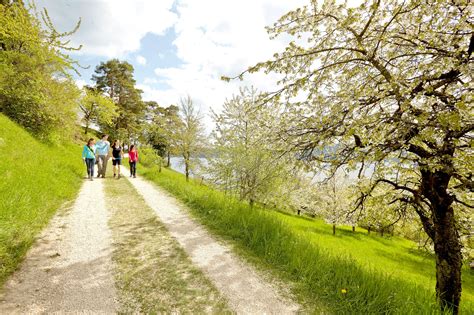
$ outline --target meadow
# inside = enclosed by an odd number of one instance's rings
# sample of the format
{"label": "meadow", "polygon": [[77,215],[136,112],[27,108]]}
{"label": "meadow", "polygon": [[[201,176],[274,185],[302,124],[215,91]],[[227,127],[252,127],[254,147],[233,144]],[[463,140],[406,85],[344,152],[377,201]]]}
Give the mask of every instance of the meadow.
{"label": "meadow", "polygon": [[[433,314],[439,312],[435,297],[435,269],[433,256],[418,249],[414,242],[395,236],[367,235],[367,231],[358,228],[354,234],[349,227],[338,227],[336,235],[332,236],[332,228],[321,220],[297,216],[258,207],[253,208],[218,191],[194,181],[186,182],[183,175],[168,169],[158,172],[157,168],[140,166],[141,174],[164,188],[187,204],[198,220],[213,232],[234,243],[239,253],[259,266],[270,270],[280,278],[293,284],[293,291],[304,306],[316,312],[345,313]],[[463,271],[463,296],[461,306],[461,313],[470,314],[474,308],[474,274],[466,266]]]}
{"label": "meadow", "polygon": [[37,235],[48,223],[50,219],[65,202],[73,200],[80,187],[84,171],[82,164],[80,146],[70,143],[61,146],[40,142],[19,126],[0,114],[0,267],[0,285],[4,283],[7,277],[14,271],[25,255]]}

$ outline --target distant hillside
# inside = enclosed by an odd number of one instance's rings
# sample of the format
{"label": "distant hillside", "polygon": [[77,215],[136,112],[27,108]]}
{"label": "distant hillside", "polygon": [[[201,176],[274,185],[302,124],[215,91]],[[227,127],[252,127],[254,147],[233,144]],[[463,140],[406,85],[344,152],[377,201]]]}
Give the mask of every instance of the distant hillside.
{"label": "distant hillside", "polygon": [[60,147],[41,143],[19,126],[0,113],[0,259],[0,285],[4,282],[6,278],[17,266],[41,229],[46,226],[49,220],[63,203],[74,198],[81,184],[82,169],[81,150],[79,146],[68,143]]}

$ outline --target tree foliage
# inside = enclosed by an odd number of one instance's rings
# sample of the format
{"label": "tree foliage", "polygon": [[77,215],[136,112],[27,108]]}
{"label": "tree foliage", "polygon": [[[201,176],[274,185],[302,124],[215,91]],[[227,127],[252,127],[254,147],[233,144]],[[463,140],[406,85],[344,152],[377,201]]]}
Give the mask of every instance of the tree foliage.
{"label": "tree foliage", "polygon": [[240,90],[240,94],[234,96],[224,103],[222,113],[213,115],[216,126],[213,136],[215,150],[210,160],[209,171],[215,183],[227,192],[234,193],[242,200],[246,200],[253,204],[254,202],[280,204],[277,199],[283,198],[292,192],[284,187],[290,185],[293,177],[291,164],[288,159],[279,158],[279,154],[272,145],[271,134],[274,130],[272,126],[276,123],[276,113],[264,107],[258,102],[259,96],[257,91],[253,88],[245,88]]}
{"label": "tree foliage", "polygon": [[351,220],[350,211],[353,204],[353,194],[354,190],[350,189],[351,181],[348,176],[349,175],[340,170],[333,175],[333,176],[323,183],[317,185],[319,200],[318,206],[320,215],[324,218],[326,222],[333,225],[333,234],[336,234],[336,225],[351,223],[354,227],[357,220]]}
{"label": "tree foliage", "polygon": [[100,126],[103,131],[117,138],[126,138],[130,141],[135,138],[140,134],[140,126],[145,118],[145,105],[141,97],[142,91],[136,88],[136,82],[133,76],[134,69],[132,65],[127,62],[113,59],[106,62],[101,62],[96,68],[92,79],[95,83],[95,88],[102,93],[108,96],[116,104],[118,115],[112,121],[112,123],[102,123]]}
{"label": "tree foliage", "polygon": [[286,33],[294,38],[283,52],[275,54],[273,59],[251,67],[246,72],[266,71],[280,73],[279,89],[266,95],[267,104],[286,104],[285,119],[280,133],[288,147],[300,151],[314,165],[335,171],[341,167],[363,170],[366,166],[375,167],[369,183],[357,202],[360,207],[367,203],[378,187],[391,188],[393,193],[383,200],[400,208],[415,211],[426,232],[433,241],[436,256],[437,294],[443,309],[448,308],[457,313],[461,294],[461,267],[462,261],[457,218],[462,212],[472,208],[474,185],[473,132],[474,128],[473,83],[474,37],[471,1],[412,0],[408,1],[391,0],[363,2],[359,8],[348,8],[346,4],[336,5],[334,1],[326,1],[320,6],[313,0],[309,5],[290,12],[268,29],[273,38]]}
{"label": "tree foliage", "polygon": [[110,125],[113,121],[118,115],[117,111],[117,107],[113,101],[109,97],[101,95],[99,92],[92,88],[86,87],[84,90],[83,95],[80,101],[79,107],[83,115],[82,119],[85,124],[85,134],[87,134],[89,128],[92,123],[99,125]]}
{"label": "tree foliage", "polygon": [[202,122],[202,118],[201,114],[194,104],[190,96],[185,97],[180,100],[179,106],[181,119],[176,130],[176,137],[171,140],[175,141],[176,152],[182,156],[185,168],[185,172],[186,180],[188,180],[198,154],[204,152],[206,145],[204,130],[204,126]]}
{"label": "tree foliage", "polygon": [[178,154],[176,147],[177,132],[181,122],[179,115],[179,108],[175,105],[171,105],[165,108],[160,106],[155,101],[146,102],[147,110],[147,118],[148,126],[144,131],[147,141],[159,154],[163,158],[167,158],[167,167],[170,167],[170,158],[172,154]]}
{"label": "tree foliage", "polygon": [[66,53],[72,50],[81,49],[69,47],[66,38],[73,34],[78,28],[80,23],[70,32],[60,33],[55,30],[46,10],[38,14],[34,6],[26,7],[22,1],[0,3],[0,111],[32,132],[40,136],[46,136],[53,132],[59,131],[63,132],[72,128],[76,122],[75,103],[79,96],[79,92],[68,73],[77,64]]}

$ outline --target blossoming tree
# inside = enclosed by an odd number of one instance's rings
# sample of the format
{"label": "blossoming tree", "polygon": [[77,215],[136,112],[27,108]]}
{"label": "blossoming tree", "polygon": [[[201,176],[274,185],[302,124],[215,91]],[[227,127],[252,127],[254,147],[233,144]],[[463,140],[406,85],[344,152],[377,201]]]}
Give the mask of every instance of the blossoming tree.
{"label": "blossoming tree", "polygon": [[474,175],[473,141],[474,135],[473,82],[474,66],[474,27],[472,2],[468,0],[449,1],[433,0],[377,0],[364,2],[360,7],[350,8],[345,4],[338,5],[333,1],[325,1],[321,6],[314,0],[306,6],[288,13],[268,29],[272,37],[282,34],[293,38],[284,51],[276,54],[271,60],[257,64],[243,73],[261,71],[280,74],[279,89],[266,95],[267,104],[285,104],[286,108],[280,134],[291,149],[303,152],[315,164],[336,170],[342,166],[362,170],[369,165],[374,168],[370,185],[359,198],[358,205],[362,205],[371,198],[372,191],[378,187],[387,187],[397,192],[387,203],[406,205],[416,213],[428,236],[433,240],[436,259],[436,291],[441,307],[457,313],[461,295],[461,247],[456,219],[461,210],[473,209]]}

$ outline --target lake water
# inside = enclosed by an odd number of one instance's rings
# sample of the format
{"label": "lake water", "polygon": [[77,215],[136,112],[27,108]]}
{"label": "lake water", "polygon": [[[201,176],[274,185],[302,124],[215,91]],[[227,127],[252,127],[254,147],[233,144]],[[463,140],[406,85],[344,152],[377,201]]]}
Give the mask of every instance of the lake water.
{"label": "lake water", "polygon": [[[185,174],[185,169],[184,162],[182,157],[171,157],[170,162],[170,168],[180,173]],[[312,177],[313,177],[313,181],[319,181],[323,180],[326,176],[322,173],[315,174],[311,172],[306,173]],[[358,170],[349,172],[348,177],[349,181],[356,181],[358,174]],[[370,166],[365,168],[364,174],[367,178],[372,174],[374,170],[374,166]],[[208,166],[208,162],[206,158],[199,158],[200,165],[204,166]],[[200,170],[197,166],[196,172],[199,177],[203,176],[206,180],[206,174]],[[196,176],[192,171],[191,172],[191,176]]]}
{"label": "lake water", "polygon": [[[170,168],[180,173],[185,174],[185,168],[184,161],[182,157],[171,157],[170,160]],[[199,162],[202,166],[206,166],[208,165],[207,160],[206,158],[199,158]],[[199,172],[200,168],[198,165],[196,168],[196,172],[198,176],[202,176],[207,177],[203,174]],[[194,174],[191,170],[191,176],[196,176],[196,174]]]}

